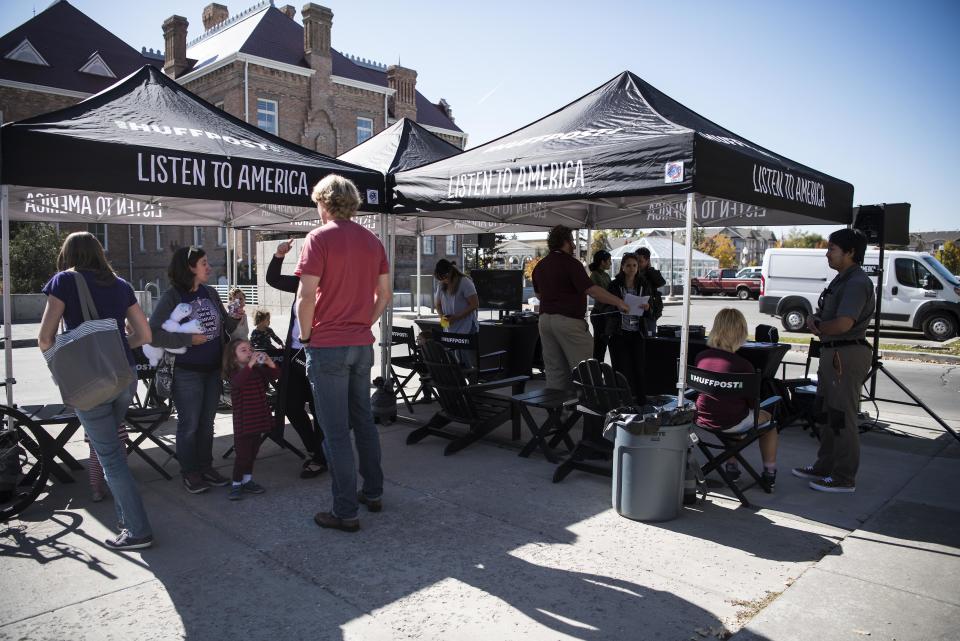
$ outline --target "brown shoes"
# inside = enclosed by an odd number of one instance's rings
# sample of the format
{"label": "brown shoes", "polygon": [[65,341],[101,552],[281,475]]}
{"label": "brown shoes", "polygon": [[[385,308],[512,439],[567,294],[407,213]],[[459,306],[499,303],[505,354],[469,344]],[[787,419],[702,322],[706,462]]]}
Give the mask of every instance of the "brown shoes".
{"label": "brown shoes", "polygon": [[342,519],[334,515],[330,512],[319,512],[314,515],[314,520],[317,525],[323,528],[332,529],[336,529],[347,532],[355,532],[359,531],[360,527],[359,519]]}
{"label": "brown shoes", "polygon": [[364,496],[362,492],[358,492],[358,502],[366,506],[369,512],[380,512],[383,506],[382,502],[382,498],[370,499]]}

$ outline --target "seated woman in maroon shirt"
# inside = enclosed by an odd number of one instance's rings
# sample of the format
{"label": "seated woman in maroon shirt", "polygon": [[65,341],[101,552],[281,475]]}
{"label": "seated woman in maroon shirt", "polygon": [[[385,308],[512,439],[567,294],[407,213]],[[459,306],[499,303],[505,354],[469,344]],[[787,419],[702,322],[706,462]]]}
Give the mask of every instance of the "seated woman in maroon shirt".
{"label": "seated woman in maroon shirt", "polygon": [[[748,334],[746,321],[739,309],[727,308],[721,310],[716,316],[707,341],[710,348],[698,354],[694,364],[696,368],[719,373],[753,373],[755,369],[750,362],[735,353],[746,341]],[[731,434],[745,432],[754,426],[754,398],[717,397],[702,393],[697,396],[697,424],[705,428]],[[777,429],[771,429],[758,439],[764,468],[762,475],[771,486],[775,484],[776,471]],[[739,467],[732,458],[725,465],[725,471],[735,479],[740,475]],[[768,412],[761,410],[759,419],[762,425],[772,418]]]}

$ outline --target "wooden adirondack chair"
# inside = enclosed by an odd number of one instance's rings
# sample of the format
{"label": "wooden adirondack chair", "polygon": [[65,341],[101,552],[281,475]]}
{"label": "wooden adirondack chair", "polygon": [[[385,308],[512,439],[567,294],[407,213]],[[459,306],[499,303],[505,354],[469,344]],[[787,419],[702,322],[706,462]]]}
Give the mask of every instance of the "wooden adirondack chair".
{"label": "wooden adirondack chair", "polygon": [[[610,365],[591,358],[579,363],[573,372],[574,384],[577,388],[580,401],[576,409],[584,416],[584,429],[586,438],[581,439],[567,458],[558,465],[553,477],[553,483],[561,482],[573,469],[604,476],[611,476],[610,454],[612,450],[612,444],[600,437],[598,426],[602,429],[603,417],[611,410],[635,403],[627,381],[623,375],[614,371]],[[588,424],[594,426],[592,438],[588,436]]]}
{"label": "wooden adirondack chair", "polygon": [[[520,393],[524,383],[528,380],[528,376],[516,376],[486,383],[472,384],[467,382],[463,369],[439,343],[429,339],[423,349],[423,358],[431,377],[431,386],[437,395],[441,408],[425,425],[416,429],[408,435],[407,444],[414,444],[428,436],[436,436],[452,440],[443,451],[445,455],[453,454],[481,438],[512,418],[513,405],[509,397],[492,394],[491,390],[512,386],[514,393]],[[458,423],[468,426],[465,433],[444,429],[451,423]]]}

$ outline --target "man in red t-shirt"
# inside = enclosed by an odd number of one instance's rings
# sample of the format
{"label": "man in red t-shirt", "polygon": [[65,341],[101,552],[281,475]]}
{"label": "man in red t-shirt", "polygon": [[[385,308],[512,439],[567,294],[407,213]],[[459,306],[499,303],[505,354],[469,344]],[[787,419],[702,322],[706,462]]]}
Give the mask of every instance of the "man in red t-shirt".
{"label": "man in red t-shirt", "polygon": [[599,302],[614,306],[621,311],[629,311],[629,306],[622,300],[593,283],[582,264],[573,255],[573,238],[571,229],[559,224],[549,231],[547,242],[551,253],[540,261],[533,270],[532,277],[535,292],[540,301],[539,327],[545,371],[546,387],[553,389],[569,389],[572,385],[571,371],[583,360],[591,358],[593,354],[593,341],[585,319],[587,293]]}
{"label": "man in red t-shirt", "polygon": [[[373,363],[373,334],[370,328],[379,318],[392,296],[389,280],[389,268],[383,246],[375,235],[351,220],[362,201],[352,181],[330,174],[315,186],[312,195],[324,224],[307,235],[295,272],[300,279],[296,302],[302,343],[307,346],[307,372],[324,436],[323,444],[332,478],[333,506],[330,511],[317,513],[313,519],[319,526],[353,532],[359,530],[358,503],[364,503],[372,512],[381,510],[383,485],[379,436],[374,424],[370,403],[370,373]],[[355,462],[350,435],[352,427],[364,486],[358,494]]]}

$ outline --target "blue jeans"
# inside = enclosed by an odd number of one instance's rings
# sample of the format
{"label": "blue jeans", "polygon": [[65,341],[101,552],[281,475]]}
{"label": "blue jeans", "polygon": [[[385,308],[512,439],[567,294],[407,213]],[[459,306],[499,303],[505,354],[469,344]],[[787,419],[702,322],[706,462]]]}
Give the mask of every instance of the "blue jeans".
{"label": "blue jeans", "polygon": [[347,347],[307,348],[307,370],[324,436],[323,445],[331,475],[333,499],[333,515],[343,519],[357,518],[358,511],[356,462],[349,432],[352,427],[359,461],[359,471],[363,479],[362,491],[365,497],[372,499],[380,498],[383,492],[383,477],[379,436],[373,420],[370,402],[371,384],[370,374],[373,363],[373,346],[345,346]]}
{"label": "blue jeans", "polygon": [[101,464],[107,484],[114,499],[118,522],[130,532],[132,536],[138,538],[152,535],[152,530],[136,484],[128,466],[125,447],[118,437],[118,427],[123,421],[132,397],[131,390],[127,389],[112,400],[85,411],[75,410],[77,415]]}
{"label": "blue jeans", "polygon": [[221,394],[221,379],[219,370],[208,372],[193,371],[177,367],[174,373],[172,394],[178,415],[176,442],[177,458],[183,475],[198,473],[211,468],[213,459],[212,452],[214,433],[214,421]]}

